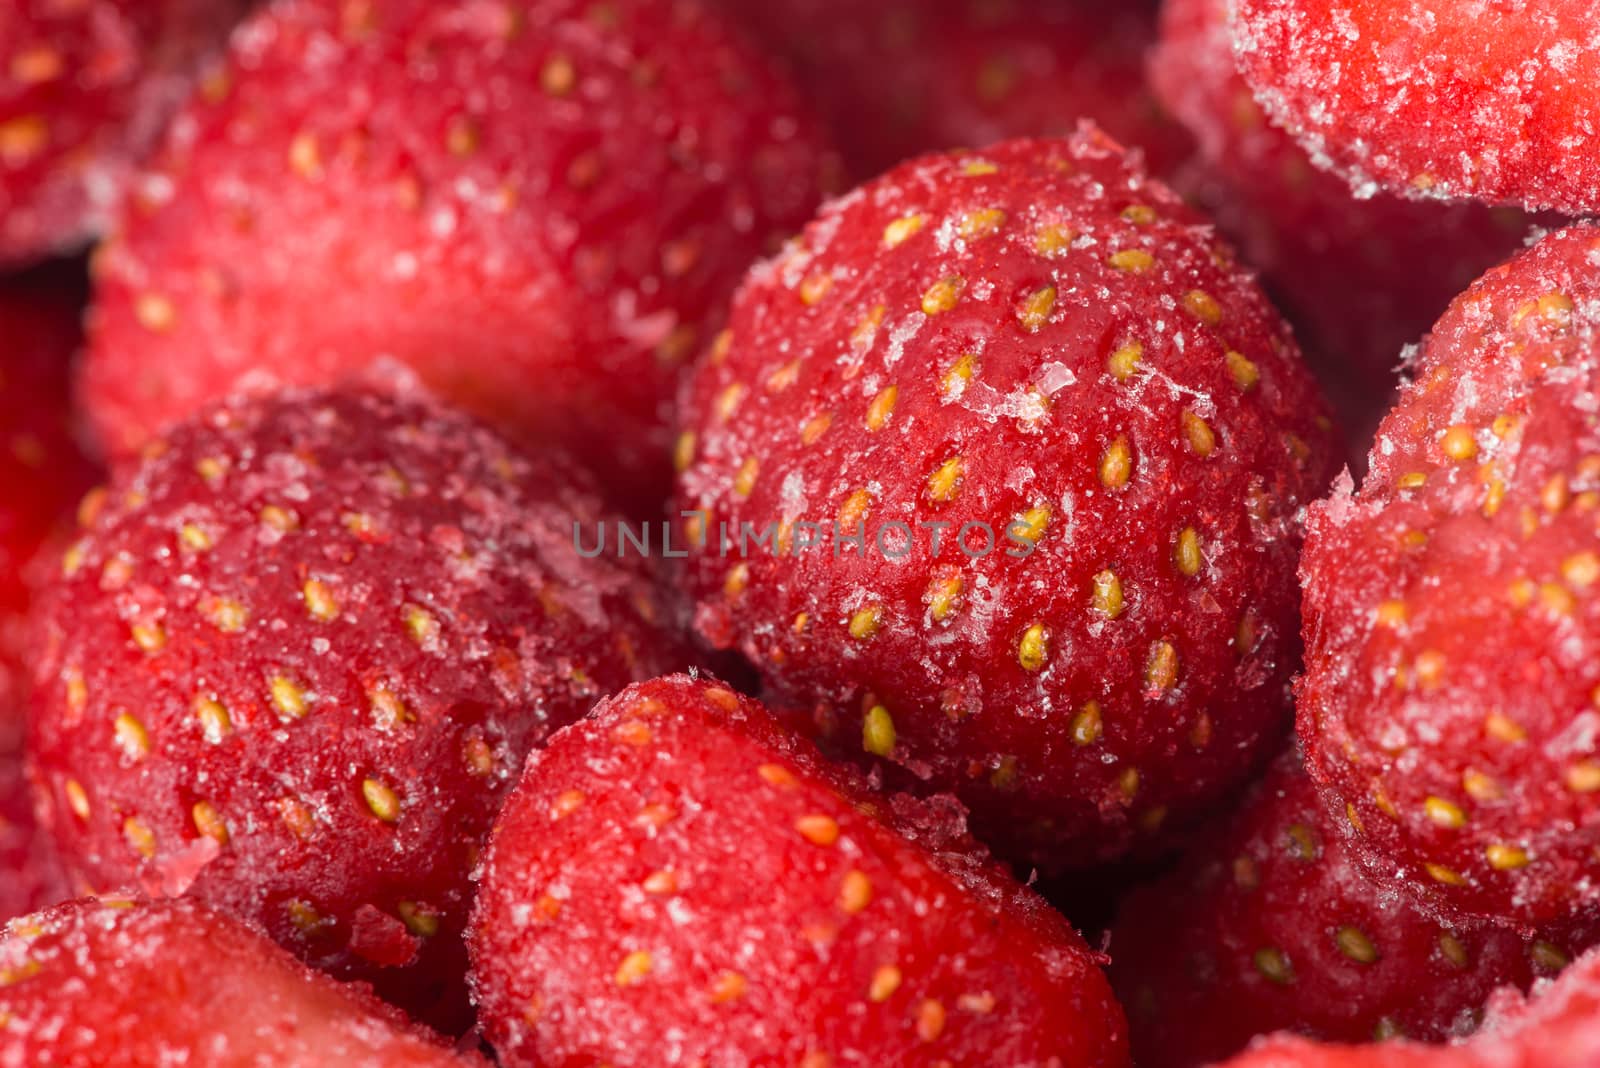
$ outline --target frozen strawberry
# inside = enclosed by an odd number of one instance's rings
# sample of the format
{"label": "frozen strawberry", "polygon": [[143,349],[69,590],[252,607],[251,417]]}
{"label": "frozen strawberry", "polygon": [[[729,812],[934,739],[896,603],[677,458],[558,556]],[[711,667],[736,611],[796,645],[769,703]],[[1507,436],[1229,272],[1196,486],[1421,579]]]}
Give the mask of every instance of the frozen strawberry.
{"label": "frozen strawberry", "polygon": [[183,113],[101,258],[85,398],[103,441],[123,452],[202,402],[254,382],[323,383],[377,352],[406,361],[443,396],[540,443],[562,442],[626,484],[661,495],[670,481],[668,407],[680,372],[751,259],[802,224],[814,206],[825,159],[793,93],[714,17],[686,0],[542,0],[515,4],[460,0],[284,0],[241,28],[225,69]]}
{"label": "frozen strawberry", "polygon": [[166,120],[187,91],[203,57],[219,47],[227,31],[248,4],[244,0],[15,0],[0,6],[0,264],[15,264],[42,258],[84,242],[101,228],[142,155],[150,149]]}
{"label": "frozen strawberry", "polygon": [[1155,31],[1151,14],[1118,4],[1114,10],[1080,1],[1045,5],[1028,0],[891,0],[866,4],[855,0],[719,0],[720,4],[795,68],[798,79],[827,116],[853,173],[864,179],[917,154],[955,147],[980,147],[1009,137],[1070,135],[1081,118],[1093,119],[1117,139],[1147,151],[1153,171],[1163,173],[1188,155],[1190,145],[1180,129],[1160,112],[1144,79],[1143,54]]}
{"label": "frozen strawberry", "polygon": [[0,287],[0,759],[19,743],[25,672],[23,654],[27,591],[26,572],[46,538],[56,529],[94,477],[75,443],[69,405],[70,360],[80,342],[77,307],[68,295],[55,291],[56,278],[11,282]]}
{"label": "frozen strawberry", "polygon": [[1489,1017],[1480,1033],[1448,1049],[1402,1041],[1380,1045],[1344,1046],[1324,1045],[1285,1036],[1277,1037],[1226,1063],[1226,1068],[1590,1068],[1600,1061],[1600,949],[1587,954],[1558,978],[1539,985],[1526,1000],[1512,991],[1504,991],[1491,1002]]}
{"label": "frozen strawberry", "polygon": [[65,551],[56,580],[39,595],[30,742],[36,774],[49,797],[49,829],[71,871],[97,890],[135,884],[154,894],[190,893],[257,924],[308,961],[416,1005],[463,974],[468,875],[497,808],[530,747],[606,693],[674,662],[654,624],[651,585],[627,560],[578,557],[571,526],[598,521],[596,495],[554,452],[527,460],[478,424],[412,395],[346,390],[285,392],[210,408],[157,441],[103,493],[90,528]]}
{"label": "frozen strawberry", "polygon": [[1281,733],[1298,649],[1295,574],[1303,506],[1320,492],[1342,453],[1286,326],[1200,218],[1091,127],[1064,141],[1022,141],[915,161],[829,206],[795,246],[749,278],[687,401],[679,501],[706,546],[682,563],[703,636],[749,654],[782,699],[819,709],[816,725],[836,748],[891,762],[926,789],[955,791],[974,811],[978,835],[1012,860],[1054,870],[1108,860],[1230,788],[1265,756]]}
{"label": "frozen strawberry", "polygon": [[1528,938],[1494,928],[1441,925],[1398,894],[1374,886],[1348,849],[1344,822],[1327,820],[1296,756],[1282,757],[1233,816],[1194,842],[1179,868],[1127,898],[1111,940],[1114,982],[1129,1012],[1134,1051],[1140,1068],[1186,1068],[1213,1063],[1235,1053],[1257,1035],[1280,1029],[1342,1042],[1402,1036],[1433,1042],[1471,1031],[1488,996],[1502,984],[1525,988],[1537,976],[1555,974],[1581,946],[1570,931],[1553,938]]}
{"label": "frozen strawberry", "polygon": [[339,983],[305,967],[271,942],[234,921],[187,902],[144,903],[129,899],[85,899],[12,922],[0,942],[0,1065],[181,1064],[313,1068],[336,1064],[364,1068],[439,1068],[485,1064],[480,1057],[452,1052],[437,1039],[358,987]]}
{"label": "frozen strawberry", "polygon": [[953,799],[877,801],[757,704],[712,681],[676,676],[628,687],[534,755],[494,829],[469,934],[475,995],[487,1036],[506,1066],[708,1064],[836,1066],[969,1064],[1127,1066],[1125,1023],[1093,954],[1061,917],[1007,876],[966,836],[961,808]]}
{"label": "frozen strawberry", "polygon": [[68,896],[64,882],[59,876],[45,841],[38,833],[31,806],[31,795],[24,775],[21,754],[0,752],[0,922],[39,909]]}
{"label": "frozen strawberry", "polygon": [[1195,134],[1201,153],[1176,182],[1210,210],[1280,302],[1353,433],[1364,443],[1392,400],[1404,348],[1422,336],[1456,294],[1481,273],[1520,247],[1530,219],[1517,210],[1414,202],[1389,193],[1358,201],[1341,178],[1321,172],[1290,135],[1268,121],[1235,67],[1227,21],[1227,0],[1172,0],[1162,8],[1160,43],[1150,58],[1150,81],[1164,104]]}
{"label": "frozen strawberry", "polygon": [[1368,475],[1357,494],[1346,482],[1313,508],[1303,566],[1307,671],[1298,693],[1298,724],[1312,777],[1324,786],[1333,811],[1348,818],[1377,875],[1402,881],[1442,914],[1480,914],[1527,926],[1593,909],[1600,900],[1600,671],[1600,424],[1597,420],[1600,305],[1600,227],[1576,226],[1552,235],[1486,274],[1449,307],[1423,346],[1412,383],[1380,428]]}
{"label": "frozen strawberry", "polygon": [[1294,133],[1319,162],[1346,177],[1361,196],[1381,188],[1414,198],[1471,199],[1576,213],[1600,209],[1600,143],[1593,134],[1600,117],[1600,41],[1593,36],[1594,10],[1589,0],[1447,0],[1398,3],[1369,0],[1237,0],[1234,43],[1246,77],[1270,115]]}

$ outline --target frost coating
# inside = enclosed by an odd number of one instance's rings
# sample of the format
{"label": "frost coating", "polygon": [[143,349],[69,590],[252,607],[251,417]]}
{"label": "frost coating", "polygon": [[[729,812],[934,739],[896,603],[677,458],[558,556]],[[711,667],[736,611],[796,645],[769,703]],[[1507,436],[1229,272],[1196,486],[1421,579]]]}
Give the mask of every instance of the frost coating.
{"label": "frost coating", "polygon": [[[890,562],[877,552],[765,552],[742,560],[695,552],[684,564],[700,632],[715,644],[743,649],[833,747],[882,759],[905,781],[958,793],[1012,860],[1054,868],[1090,864],[1145,842],[1235,781],[1278,734],[1294,655],[1298,514],[1340,462],[1334,433],[1286,328],[1203,221],[1099,132],[1087,127],[1069,141],[1018,141],[913,161],[829,207],[795,244],[752,275],[733,305],[727,339],[698,370],[687,400],[679,508],[706,513],[709,528],[795,524],[823,519],[864,535],[895,522],[917,531],[911,557]],[[877,703],[896,723],[893,746],[862,747],[862,724]],[[998,551],[971,557],[962,546],[989,533]]]}
{"label": "frost coating", "polygon": [[613,688],[675,665],[651,584],[633,560],[582,560],[572,541],[572,524],[604,515],[588,479],[553,452],[532,461],[482,426],[398,382],[395,389],[294,390],[209,408],[171,430],[141,463],[125,467],[62,554],[38,600],[29,745],[34,771],[49,799],[44,825],[72,876],[89,886],[135,885],[153,894],[188,894],[256,924],[305,959],[344,976],[362,975],[406,1003],[424,1006],[465,969],[458,938],[470,893],[467,876],[493,814],[529,748]]}
{"label": "frost coating", "polygon": [[1237,69],[1227,19],[1228,0],[1173,0],[1162,7],[1160,41],[1149,62],[1150,79],[1160,98],[1197,138],[1201,156],[1175,179],[1183,193],[1212,211],[1221,230],[1239,245],[1243,258],[1262,271],[1265,286],[1279,300],[1311,362],[1345,420],[1352,439],[1365,441],[1389,405],[1403,364],[1402,348],[1423,334],[1453,298],[1481,273],[1519,248],[1531,222],[1524,213],[1481,205],[1415,201],[1387,192],[1358,201],[1343,178],[1320,171],[1297,142],[1263,113]]}
{"label": "frost coating", "polygon": [[[475,997],[488,1038],[506,1067],[604,1064],[635,1068],[663,1064],[845,1066],[938,1064],[1128,1068],[1126,1026],[1090,947],[1044,901],[1012,879],[968,836],[962,806],[947,796],[923,800],[866,793],[862,779],[829,762],[759,705],[716,682],[679,675],[627,687],[556,737],[532,759],[503,811],[482,867],[470,936]],[[891,748],[899,727],[881,705],[866,720],[867,741]]]}
{"label": "frost coating", "polygon": [[106,897],[81,900],[13,921],[0,938],[0,1063],[9,1068],[49,1064],[227,1065],[239,1068],[320,1068],[331,1063],[356,1068],[485,1068],[480,1056],[451,1052],[442,1041],[354,984],[340,984],[304,966],[255,931],[191,902],[146,902],[136,897]]}
{"label": "frost coating", "polygon": [[1303,566],[1307,670],[1299,692],[1298,725],[1312,775],[1358,834],[1358,848],[1377,871],[1442,916],[1480,916],[1529,926],[1584,913],[1598,899],[1596,849],[1600,842],[1600,742],[1592,728],[1600,687],[1595,648],[1600,636],[1600,560],[1595,541],[1595,507],[1600,504],[1600,438],[1594,421],[1600,380],[1600,278],[1590,258],[1600,245],[1600,228],[1577,226],[1552,234],[1481,278],[1452,304],[1425,342],[1399,404],[1380,427],[1369,474],[1353,496],[1347,484],[1313,509]]}
{"label": "frost coating", "polygon": [[1408,197],[1453,200],[1470,199],[1578,214],[1600,208],[1600,26],[1586,0],[1234,0],[1234,42],[1245,76],[1272,118],[1295,134],[1320,165],[1343,174],[1360,197],[1380,187]]}
{"label": "frost coating", "polygon": [[668,408],[684,367],[715,335],[726,298],[751,260],[802,223],[815,206],[830,159],[793,88],[710,10],[669,0],[552,0],[533,9],[474,0],[392,0],[383,4],[296,0],[258,9],[234,40],[220,74],[186,108],[140,183],[159,198],[130,197],[97,264],[95,328],[85,379],[86,408],[105,447],[120,454],[198,406],[244,388],[251,370],[290,384],[325,384],[358,370],[375,351],[411,365],[439,395],[524,438],[585,453],[626,491],[658,500],[667,483]]}
{"label": "frost coating", "polygon": [[1233,811],[1188,844],[1187,858],[1178,868],[1126,897],[1112,935],[1113,983],[1130,1013],[1132,1039],[1139,1068],[1198,1068],[1232,1056],[1258,1035],[1283,1030],[1328,1041],[1369,1042],[1377,1035],[1401,1034],[1416,1041],[1443,1042],[1475,1030],[1479,1008],[1499,987],[1524,988],[1564,967],[1595,937],[1591,927],[1525,933],[1462,923],[1444,924],[1394,890],[1374,883],[1352,849],[1345,817],[1326,812],[1294,752],[1282,756]]}
{"label": "frost coating", "polygon": [[0,8],[0,265],[22,265],[73,250],[104,229],[140,160],[157,140],[166,122],[188,92],[204,57],[221,46],[228,30],[248,6],[243,0],[95,0],[69,4],[9,3]]}

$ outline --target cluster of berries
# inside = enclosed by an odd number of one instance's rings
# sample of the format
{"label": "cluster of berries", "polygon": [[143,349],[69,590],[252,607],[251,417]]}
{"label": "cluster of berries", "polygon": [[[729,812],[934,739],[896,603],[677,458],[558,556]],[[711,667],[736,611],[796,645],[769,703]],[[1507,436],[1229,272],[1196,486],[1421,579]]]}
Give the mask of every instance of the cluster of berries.
{"label": "cluster of berries", "polygon": [[0,4],[0,393],[0,921],[0,1064],[798,1068],[1592,1068],[1600,1053],[1600,307],[1600,195],[1600,44],[1581,0],[1438,1],[1168,0],[1105,12],[1086,0],[18,0]]}

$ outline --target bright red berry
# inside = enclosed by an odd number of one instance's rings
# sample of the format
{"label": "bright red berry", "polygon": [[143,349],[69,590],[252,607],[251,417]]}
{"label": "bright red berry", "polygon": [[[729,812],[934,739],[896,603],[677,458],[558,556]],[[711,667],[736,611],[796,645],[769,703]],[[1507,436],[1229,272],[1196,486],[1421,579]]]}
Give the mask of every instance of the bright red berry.
{"label": "bright red berry", "polygon": [[66,296],[32,279],[0,286],[0,754],[10,753],[20,739],[25,675],[24,652],[29,569],[45,540],[61,523],[95,476],[77,446],[69,403],[70,361],[80,342],[77,306]]}
{"label": "bright red berry", "polygon": [[542,444],[563,443],[628,486],[661,494],[668,480],[669,404],[681,371],[752,258],[798,228],[814,207],[825,156],[794,92],[713,15],[684,0],[540,0],[536,2],[291,0],[273,5],[241,27],[223,72],[181,115],[101,256],[85,398],[99,433],[112,451],[127,451],[200,403],[257,382],[324,383],[384,352],[410,365],[443,397]]}
{"label": "bright red berry", "polygon": [[144,903],[129,899],[85,899],[11,922],[0,942],[0,1065],[177,1064],[319,1066],[335,1064],[360,1068],[464,1068],[486,1064],[476,1055],[457,1053],[357,986],[342,984],[309,969],[247,927],[188,902]]}
{"label": "bright red berry", "polygon": [[1325,1045],[1281,1035],[1226,1063],[1225,1068],[1590,1068],[1600,1061],[1600,949],[1587,954],[1558,978],[1540,986],[1525,1000],[1512,990],[1502,992],[1491,1003],[1488,1019],[1478,1035],[1451,1047],[1428,1046],[1404,1041],[1353,1046]]}
{"label": "bright red berry", "polygon": [[1528,927],[1594,909],[1600,893],[1600,558],[1596,542],[1600,471],[1595,332],[1600,313],[1600,228],[1578,225],[1550,236],[1485,275],[1451,305],[1425,342],[1398,405],[1380,427],[1369,473],[1357,493],[1346,483],[1313,508],[1304,560],[1306,673],[1299,690],[1299,728],[1312,777],[1324,787],[1333,811],[1355,827],[1359,846],[1384,878],[1398,878],[1444,914],[1471,914]]}
{"label": "bright red berry", "polygon": [[31,805],[32,799],[24,773],[20,754],[0,751],[0,922],[34,911],[68,896],[44,839],[38,832]]}
{"label": "bright red berry", "polygon": [[1000,871],[966,836],[960,806],[953,801],[878,800],[776,721],[762,706],[711,681],[676,676],[628,687],[534,755],[499,820],[486,857],[470,933],[475,994],[487,1036],[505,1065],[680,1064],[895,1065],[977,1064],[1127,1066],[1125,1023],[1093,954],[1060,916]]}
{"label": "bright red berry", "polygon": [[1233,815],[1190,845],[1185,861],[1160,881],[1127,897],[1111,939],[1114,983],[1129,1012],[1134,1052],[1140,1068],[1199,1068],[1240,1051],[1256,1035],[1282,1030],[1335,1041],[1361,1042],[1401,1036],[1435,1042],[1472,1031],[1484,1002],[1500,985],[1526,987],[1537,977],[1555,974],[1583,944],[1573,931],[1549,938],[1526,938],[1508,931],[1441,924],[1402,898],[1371,883],[1346,843],[1347,825],[1325,817],[1313,787],[1292,753],[1279,760]]}
{"label": "bright red berry", "polygon": [[1161,39],[1150,59],[1150,81],[1162,100],[1196,137],[1202,150],[1176,182],[1212,211],[1247,261],[1262,271],[1267,289],[1280,301],[1312,363],[1346,418],[1346,424],[1363,443],[1392,401],[1405,348],[1425,333],[1452,298],[1478,275],[1520,247],[1531,221],[1521,212],[1484,206],[1419,203],[1390,193],[1357,200],[1344,180],[1318,170],[1309,154],[1264,115],[1235,66],[1225,0],[1172,0],[1161,9]]}
{"label": "bright red berry", "polygon": [[1594,88],[1600,80],[1600,42],[1593,36],[1594,12],[1590,0],[1511,0],[1486,7],[1478,0],[1434,0],[1426,5],[1370,0],[1238,0],[1234,42],[1246,76],[1269,113],[1300,140],[1319,162],[1343,174],[1363,196],[1382,188],[1414,198],[1471,199],[1580,213],[1600,209],[1600,145],[1593,133],[1600,111]]}
{"label": "bright red berry", "polygon": [[210,408],[155,441],[114,481],[90,527],[66,550],[53,583],[40,593],[30,742],[35,770],[51,801],[49,829],[70,868],[95,889],[135,884],[157,894],[186,892],[254,923],[316,966],[376,981],[382,991],[416,1006],[465,970],[459,938],[469,899],[468,875],[496,810],[530,748],[611,690],[677,662],[654,618],[651,584],[625,560],[579,558],[571,525],[600,521],[596,494],[553,452],[526,459],[488,430],[415,394],[348,390],[284,392]]}
{"label": "bright red berry", "polygon": [[[978,834],[1007,858],[1049,869],[1086,866],[1122,853],[1165,823],[1189,821],[1263,759],[1279,736],[1298,650],[1295,573],[1302,508],[1323,489],[1342,452],[1286,326],[1200,218],[1089,127],[1068,141],[1022,141],[915,161],[829,206],[795,246],[750,276],[687,398],[679,500],[708,544],[684,563],[701,635],[749,654],[784,701],[819,711],[815,726],[840,750],[885,759],[928,789],[955,791],[973,810]],[[770,533],[767,545],[739,544],[740,530]]]}
{"label": "bright red berry", "polygon": [[26,263],[81,244],[101,228],[142,155],[149,150],[167,117],[180,101],[203,58],[217,47],[247,3],[239,0],[16,0],[0,7],[0,264]]}
{"label": "bright red berry", "polygon": [[1143,55],[1153,33],[1152,16],[1146,11],[1076,2],[1041,4],[1023,0],[889,0],[865,4],[855,0],[720,0],[721,5],[793,66],[802,85],[819,103],[854,173],[864,179],[918,154],[957,147],[981,147],[1010,137],[1070,135],[1080,119],[1092,119],[1121,142],[1146,151],[1152,171],[1165,173],[1189,154],[1190,146],[1181,129],[1161,113],[1144,78]]}

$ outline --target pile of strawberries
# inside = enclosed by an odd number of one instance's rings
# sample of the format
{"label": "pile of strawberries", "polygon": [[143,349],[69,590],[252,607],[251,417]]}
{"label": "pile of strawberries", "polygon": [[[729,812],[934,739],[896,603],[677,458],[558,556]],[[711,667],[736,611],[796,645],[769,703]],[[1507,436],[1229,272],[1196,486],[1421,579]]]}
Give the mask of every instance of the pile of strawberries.
{"label": "pile of strawberries", "polygon": [[1392,2],[1172,0],[1105,11],[1088,0],[15,0],[0,4],[0,601],[0,1064],[804,1068],[1591,1068],[1600,1062],[1600,224],[1600,45],[1580,0]]}

